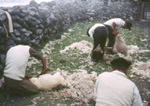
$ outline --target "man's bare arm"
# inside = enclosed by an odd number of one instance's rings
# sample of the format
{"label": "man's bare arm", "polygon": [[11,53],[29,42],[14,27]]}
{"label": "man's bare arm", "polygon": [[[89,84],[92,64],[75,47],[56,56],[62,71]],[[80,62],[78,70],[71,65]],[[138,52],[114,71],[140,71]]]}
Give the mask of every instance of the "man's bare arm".
{"label": "man's bare arm", "polygon": [[112,23],[113,29],[113,33],[111,34],[117,35],[118,33],[118,32],[116,28],[116,23],[114,22]]}
{"label": "man's bare arm", "polygon": [[32,48],[30,48],[29,52],[31,56],[32,56],[38,59],[39,60],[41,60],[43,65],[43,69],[41,73],[41,74],[45,74],[49,69],[48,67],[47,69],[47,65],[45,57],[41,56],[43,55],[41,54],[34,49]]}

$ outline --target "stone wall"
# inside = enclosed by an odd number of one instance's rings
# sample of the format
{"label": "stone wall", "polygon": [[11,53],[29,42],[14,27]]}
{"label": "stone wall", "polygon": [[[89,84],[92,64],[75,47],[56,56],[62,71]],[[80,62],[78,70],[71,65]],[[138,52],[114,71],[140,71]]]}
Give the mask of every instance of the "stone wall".
{"label": "stone wall", "polygon": [[[35,48],[38,48],[39,44],[51,38],[55,38],[57,39],[62,37],[56,33],[65,29],[73,23],[79,21],[85,21],[100,20],[98,21],[106,20],[111,18],[118,17],[127,20],[136,20],[137,4],[137,2],[129,0],[56,0],[51,2],[38,4],[37,3],[33,1],[28,5],[23,6],[5,7],[1,7],[0,10],[0,73],[4,69],[6,53],[8,49],[12,46],[16,45],[18,42],[23,41],[28,41],[29,45]],[[5,26],[8,32],[8,21],[6,15],[4,11],[8,11],[12,17],[14,33],[9,33],[8,37],[5,30],[3,26]]]}

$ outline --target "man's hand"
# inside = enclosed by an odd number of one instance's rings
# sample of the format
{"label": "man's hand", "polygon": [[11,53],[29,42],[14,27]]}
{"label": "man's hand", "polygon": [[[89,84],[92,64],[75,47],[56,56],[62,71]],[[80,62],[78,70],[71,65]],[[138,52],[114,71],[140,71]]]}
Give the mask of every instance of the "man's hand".
{"label": "man's hand", "polygon": [[107,49],[109,47],[105,46],[104,45],[104,49]]}
{"label": "man's hand", "polygon": [[113,30],[112,34],[117,35],[119,32],[117,30]]}
{"label": "man's hand", "polygon": [[26,73],[25,78],[29,79],[32,78],[32,75],[27,75]]}
{"label": "man's hand", "polygon": [[47,71],[50,71],[50,68],[46,68],[48,69],[43,70],[40,75],[47,73]]}

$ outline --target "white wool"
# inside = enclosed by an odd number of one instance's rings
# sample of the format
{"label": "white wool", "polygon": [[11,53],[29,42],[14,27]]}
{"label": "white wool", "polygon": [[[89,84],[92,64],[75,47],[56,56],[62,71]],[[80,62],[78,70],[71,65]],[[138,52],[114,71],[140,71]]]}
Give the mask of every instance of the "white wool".
{"label": "white wool", "polygon": [[150,50],[140,50],[139,53],[150,53]]}
{"label": "white wool", "polygon": [[127,44],[126,46],[125,42],[122,37],[118,34],[117,36],[116,34],[115,40],[114,47],[113,45],[112,51],[115,53],[121,53],[126,54],[127,52]]}
{"label": "white wool", "polygon": [[65,71],[62,71],[62,75],[66,78],[66,81],[70,84],[69,88],[66,88],[62,90],[56,91],[55,90],[54,95],[59,97],[60,96],[67,97],[71,97],[76,100],[84,103],[88,103],[90,100],[94,100],[95,98],[94,94],[94,90],[95,82],[97,77],[97,73],[95,72],[90,73],[92,74],[87,74],[89,73],[85,70],[84,70],[78,69],[80,70],[77,70],[73,73],[71,74]]}
{"label": "white wool", "polygon": [[136,45],[127,45],[129,46],[126,45],[124,40],[123,39],[120,35],[117,35],[115,38],[115,43],[112,49],[114,53],[121,53],[131,55],[135,55],[139,53],[139,47]]}
{"label": "white wool", "polygon": [[139,47],[136,45],[130,45],[126,47],[128,48],[128,50],[127,54],[130,55],[135,55],[139,53]]}
{"label": "white wool", "polygon": [[138,61],[134,62],[134,64],[132,66],[132,70],[131,71],[136,74],[139,75],[140,75],[144,78],[150,78],[150,61],[145,62],[139,61]]}
{"label": "white wool", "polygon": [[90,53],[92,49],[93,46],[92,43],[91,43],[87,41],[83,40],[79,42],[76,42],[66,47],[65,48],[65,49],[60,51],[60,53],[64,53],[69,50],[71,49],[72,50],[76,49],[82,51],[84,53]]}
{"label": "white wool", "polygon": [[29,80],[39,88],[39,89],[44,90],[51,90],[53,88],[57,87],[58,85],[67,86],[67,84],[65,80],[60,74],[60,72],[58,72],[53,75],[49,74],[45,74],[38,77],[40,78],[32,78]]}

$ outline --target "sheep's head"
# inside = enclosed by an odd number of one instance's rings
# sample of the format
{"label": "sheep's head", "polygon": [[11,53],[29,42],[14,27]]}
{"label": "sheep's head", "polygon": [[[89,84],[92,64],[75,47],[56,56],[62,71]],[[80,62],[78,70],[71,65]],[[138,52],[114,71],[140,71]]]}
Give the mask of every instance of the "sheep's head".
{"label": "sheep's head", "polygon": [[58,72],[54,74],[54,76],[59,83],[61,85],[67,87],[70,85],[67,83],[62,75],[61,74],[60,76],[61,72]]}

